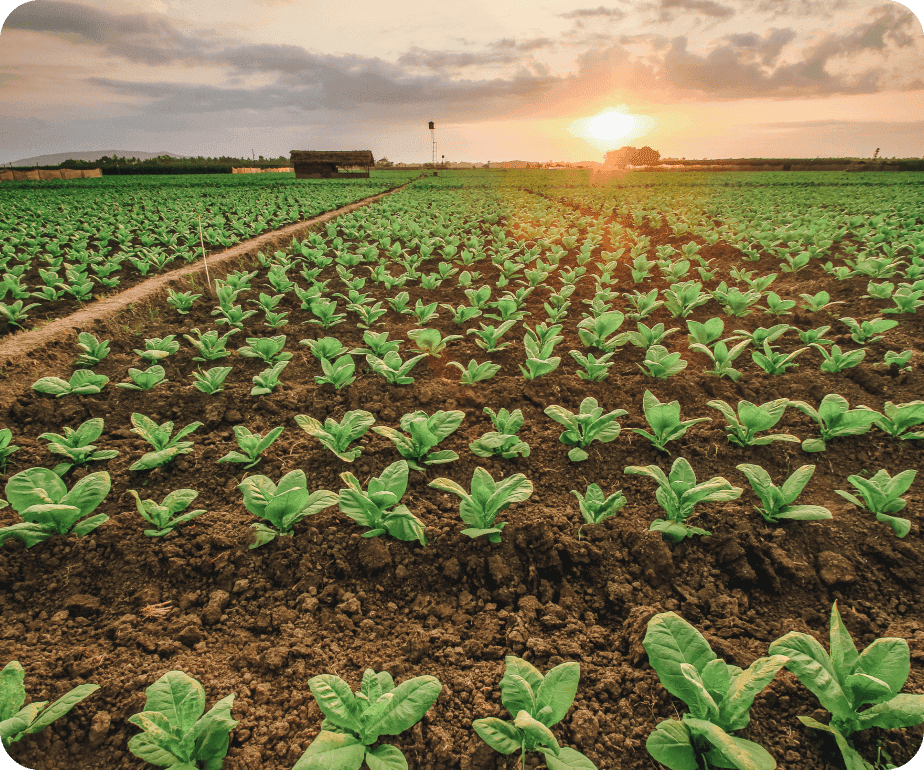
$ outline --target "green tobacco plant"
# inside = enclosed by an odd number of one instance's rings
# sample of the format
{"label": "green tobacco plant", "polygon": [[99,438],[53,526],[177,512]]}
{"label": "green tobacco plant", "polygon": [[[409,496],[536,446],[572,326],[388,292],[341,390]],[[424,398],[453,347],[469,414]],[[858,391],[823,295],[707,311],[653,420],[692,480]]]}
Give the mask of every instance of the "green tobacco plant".
{"label": "green tobacco plant", "polygon": [[584,519],[584,523],[578,529],[578,539],[581,539],[581,530],[583,526],[590,524],[599,524],[613,516],[624,507],[627,501],[621,490],[606,497],[599,485],[593,483],[588,486],[584,495],[575,490],[570,491],[578,499],[580,511]]}
{"label": "green tobacco plant", "polygon": [[577,324],[577,333],[584,346],[598,349],[604,352],[613,352],[619,343],[619,338],[615,333],[624,321],[625,315],[618,311],[608,311],[594,318],[585,318]]}
{"label": "green tobacco plant", "polygon": [[724,281],[711,293],[712,298],[716,299],[723,307],[725,313],[734,316],[745,316],[753,312],[752,306],[761,300],[762,293],[753,289],[743,292],[737,287],[729,288]]}
{"label": "green tobacco plant", "polygon": [[874,423],[883,418],[882,414],[865,406],[860,406],[855,409],[850,409],[847,400],[838,394],[829,394],[824,397],[817,410],[802,401],[789,401],[789,404],[810,417],[820,425],[820,438],[807,439],[802,442],[802,450],[808,452],[820,452],[826,450],[826,442],[838,437],[862,435],[868,432]]}
{"label": "green tobacco plant", "polygon": [[441,304],[442,307],[450,311],[453,322],[457,324],[462,324],[466,322],[482,315],[482,311],[475,307],[471,307],[463,304],[456,308],[449,304]]}
{"label": "green tobacco plant", "polygon": [[681,359],[681,352],[671,353],[664,347],[660,345],[654,345],[646,350],[646,357],[643,364],[637,364],[641,370],[650,376],[661,379],[665,379],[678,373],[687,367],[688,362]]}
{"label": "green tobacco plant", "polygon": [[796,300],[782,300],[779,295],[774,292],[770,292],[766,295],[767,303],[767,312],[776,315],[789,315],[791,310],[796,306]]}
{"label": "green tobacco plant", "polygon": [[775,524],[782,520],[814,521],[833,518],[828,508],[812,505],[793,505],[795,500],[813,475],[815,469],[815,465],[804,465],[798,469],[779,487],[773,484],[768,472],[760,466],[752,464],[739,464],[736,468],[746,476],[754,492],[763,504],[755,507],[765,520]]}
{"label": "green tobacco plant", "polygon": [[901,285],[891,297],[895,307],[881,310],[882,313],[897,314],[914,314],[920,307],[924,306],[924,288],[914,289],[910,286],[906,285]]}
{"label": "green tobacco plant", "polygon": [[107,376],[94,374],[90,369],[80,369],[72,373],[69,381],[56,377],[45,377],[40,379],[32,385],[32,389],[42,393],[52,394],[59,398],[66,395],[93,395],[101,392],[102,388],[110,381]]}
{"label": "green tobacco plant", "polygon": [[823,310],[829,310],[835,305],[846,304],[843,301],[831,302],[831,298],[829,293],[825,291],[820,291],[814,295],[804,294],[799,294],[800,298],[804,301],[807,312],[819,312]]}
{"label": "green tobacco plant", "polygon": [[[12,438],[12,431],[9,429],[0,429],[0,473],[5,473],[10,456],[21,448],[11,444]],[[45,434],[49,436],[54,434]]]}
{"label": "green tobacco plant", "polygon": [[586,460],[589,456],[585,450],[594,440],[606,443],[616,439],[622,428],[615,420],[628,413],[620,408],[604,414],[604,410],[598,406],[596,398],[588,397],[582,401],[577,415],[558,405],[551,405],[544,410],[545,414],[567,428],[560,436],[561,443],[572,447],[568,454],[569,459],[575,462]]}
{"label": "green tobacco plant", "polygon": [[218,463],[232,462],[237,463],[249,463],[244,466],[245,471],[260,462],[262,453],[280,436],[284,429],[282,425],[273,429],[264,437],[257,433],[253,433],[243,425],[236,425],[233,430],[241,452],[232,451],[219,459]]}
{"label": "green tobacco plant", "polygon": [[876,421],[875,426],[892,436],[904,440],[913,440],[924,439],[924,431],[910,431],[912,427],[924,425],[924,401],[919,400],[897,405],[890,401],[885,403],[883,419]]}
{"label": "green tobacco plant", "polygon": [[459,363],[454,361],[447,362],[447,365],[456,367],[462,372],[460,383],[464,385],[472,385],[478,382],[490,379],[501,369],[501,367],[489,361],[479,365],[474,359],[470,359],[467,369]]}
{"label": "green tobacco plant", "polygon": [[23,300],[19,299],[9,305],[0,301],[0,317],[12,325],[21,326],[28,316],[28,311],[35,307],[38,307],[38,303],[33,303],[24,306]]}
{"label": "green tobacco plant", "polygon": [[220,359],[232,355],[225,347],[231,336],[239,331],[235,328],[231,329],[224,335],[220,337],[217,330],[211,330],[203,334],[197,327],[190,332],[198,336],[194,337],[184,334],[184,338],[192,344],[200,355],[192,357],[194,361],[208,361]]}
{"label": "green tobacco plant", "polygon": [[18,538],[29,548],[54,536],[72,534],[82,537],[95,529],[110,518],[104,513],[86,518],[100,504],[110,491],[111,483],[109,474],[105,472],[92,473],[79,480],[69,492],[60,477],[52,471],[44,468],[30,468],[11,477],[5,486],[5,497],[24,522],[0,529],[0,546],[9,538]]}
{"label": "green tobacco plant", "polygon": [[251,396],[265,395],[273,392],[276,387],[280,384],[279,378],[284,368],[288,365],[289,361],[279,361],[279,362],[263,371],[252,378],[254,386],[250,392]]}
{"label": "green tobacco plant", "polygon": [[686,317],[697,307],[709,301],[711,297],[710,293],[701,291],[703,287],[700,282],[689,281],[674,284],[669,288],[664,290],[665,305],[674,317]]}
{"label": "green tobacco plant", "polygon": [[437,329],[427,328],[422,329],[413,329],[408,331],[407,335],[414,343],[417,349],[430,356],[439,358],[446,347],[447,343],[464,338],[460,335],[450,335],[444,338]]}
{"label": "green tobacco plant", "polygon": [[505,672],[500,684],[503,705],[514,718],[512,722],[493,717],[476,719],[473,723],[474,730],[490,747],[506,755],[520,751],[521,767],[526,768],[526,752],[536,751],[542,754],[550,770],[596,770],[596,766],[580,752],[567,746],[560,746],[550,729],[561,721],[573,704],[580,678],[580,665],[575,662],[566,662],[554,667],[544,676],[528,662],[510,654],[505,659]]}
{"label": "green tobacco plant", "polygon": [[293,770],[358,770],[365,764],[374,770],[397,770],[408,767],[407,760],[397,747],[383,743],[372,748],[382,735],[399,735],[418,723],[439,697],[443,685],[433,676],[420,676],[406,681],[396,687],[391,674],[366,669],[363,676],[360,691],[354,694],[346,682],[335,675],[319,675],[308,681],[311,692],[325,717],[321,731],[295,765]]}
{"label": "green tobacco plant", "polygon": [[799,365],[793,362],[796,357],[808,349],[806,346],[788,354],[778,352],[771,348],[769,340],[764,340],[763,345],[763,352],[752,351],[752,360],[762,369],[769,374],[774,375],[778,375],[784,373],[788,368]]}
{"label": "green tobacco plant", "polygon": [[[350,350],[337,339],[333,337],[324,337],[316,340],[308,339],[300,340],[300,344],[307,346],[314,357],[320,361],[327,360],[333,360],[348,354],[353,354],[367,351],[356,350]],[[386,337],[388,333],[383,333]],[[398,343],[394,343],[396,348]]]}
{"label": "green tobacco plant", "polygon": [[726,430],[729,442],[740,447],[765,445],[775,441],[783,441],[799,443],[799,438],[790,434],[775,434],[757,437],[756,434],[771,429],[776,425],[791,402],[787,399],[781,398],[759,405],[743,400],[738,403],[737,412],[728,404],[721,400],[710,401],[706,404],[720,411],[728,423]]}
{"label": "green tobacco plant", "polygon": [[358,447],[350,449],[349,445],[366,434],[368,430],[375,422],[374,416],[369,412],[362,410],[353,410],[345,413],[340,423],[331,418],[327,418],[323,425],[312,417],[305,415],[298,415],[294,417],[296,424],[307,433],[317,439],[340,459],[346,462],[352,462],[360,455],[362,450]]}
{"label": "green tobacco plant", "polygon": [[181,511],[189,506],[199,493],[195,490],[184,488],[168,494],[160,504],[151,499],[142,500],[135,490],[128,491],[135,498],[137,510],[146,521],[153,525],[154,529],[143,530],[145,535],[151,537],[161,537],[168,534],[181,524],[185,523],[206,512],[205,509],[199,509],[176,516]]}
{"label": "green tobacco plant", "polygon": [[0,742],[5,749],[28,735],[37,733],[67,713],[77,704],[99,689],[99,685],[88,683],[72,689],[49,705],[48,701],[34,702],[24,706],[27,695],[24,684],[25,672],[19,661],[13,660],[0,671]]}
{"label": "green tobacco plant", "polygon": [[890,350],[885,352],[883,361],[879,363],[874,364],[874,366],[880,366],[884,365],[888,367],[896,366],[898,371],[911,371],[911,367],[910,362],[914,351],[909,349],[900,353],[895,351]]}
{"label": "green tobacco plant", "polygon": [[246,338],[247,345],[238,349],[238,354],[245,358],[257,358],[268,366],[272,366],[280,362],[291,360],[293,353],[283,352],[286,341],[286,335],[278,335],[270,338]]}
{"label": "green tobacco plant", "polygon": [[164,338],[151,338],[145,339],[145,350],[135,349],[134,352],[140,357],[152,363],[155,363],[175,353],[179,350],[179,342],[175,341],[176,335],[169,335]]}
{"label": "green tobacco plant", "polygon": [[166,465],[181,454],[187,454],[191,452],[193,447],[193,442],[180,440],[203,425],[203,422],[194,422],[179,430],[176,435],[171,437],[174,425],[172,421],[166,422],[159,426],[151,419],[139,413],[132,413],[131,421],[133,425],[132,432],[140,436],[154,448],[153,452],[146,453],[142,458],[132,465],[128,470],[146,470]]}
{"label": "green tobacco plant", "polygon": [[656,344],[660,344],[669,335],[679,330],[678,328],[666,329],[663,323],[657,324],[650,328],[643,323],[638,322],[637,325],[638,330],[633,332],[626,332],[618,335],[617,347],[627,343],[631,343],[635,346],[646,350]]}
{"label": "green tobacco plant", "polygon": [[108,356],[109,352],[109,341],[100,341],[92,334],[88,332],[80,332],[78,335],[78,346],[82,352],[74,361],[74,366],[78,367],[89,368],[95,366]]}
{"label": "green tobacco plant", "polygon": [[883,339],[883,333],[897,326],[899,322],[891,319],[876,318],[869,321],[863,321],[858,323],[855,319],[848,317],[838,319],[847,326],[851,333],[851,339],[858,344],[865,345],[870,342],[877,341]]}
{"label": "green tobacco plant", "polygon": [[906,508],[906,502],[900,495],[904,494],[913,482],[917,472],[916,470],[906,470],[892,477],[884,468],[868,479],[858,475],[850,475],[847,480],[856,488],[862,498],[862,501],[852,494],[841,490],[834,490],[837,494],[861,508],[865,507],[876,515],[877,521],[888,524],[899,538],[906,536],[910,530],[911,524],[910,520],[890,515]]}
{"label": "green tobacco plant", "polygon": [[579,351],[572,350],[568,352],[583,368],[583,370],[578,370],[577,374],[579,378],[590,381],[603,381],[608,375],[608,370],[614,364],[610,360],[614,353],[606,353],[598,358],[592,354],[585,355]]}
{"label": "green tobacco plant", "polygon": [[144,710],[129,717],[128,721],[144,731],[129,738],[128,747],[133,755],[149,763],[178,770],[220,770],[229,747],[230,732],[239,723],[230,716],[235,695],[233,693],[220,700],[204,715],[206,701],[203,687],[199,682],[180,671],[174,670],[166,673],[145,690],[146,698]]}
{"label": "green tobacco plant", "polygon": [[487,534],[490,542],[497,543],[501,542],[501,533],[507,522],[496,522],[497,514],[512,504],[526,500],[533,493],[533,484],[522,474],[516,474],[495,483],[489,472],[478,466],[475,470],[471,483],[471,494],[467,493],[459,484],[447,478],[438,478],[429,483],[431,487],[455,494],[461,498],[460,515],[463,521],[470,526],[461,532],[473,539]]}
{"label": "green tobacco plant", "polygon": [[[346,352],[359,355],[373,355],[378,358],[383,358],[390,352],[399,352],[401,342],[397,340],[388,341],[389,332],[376,333],[369,331],[365,331],[363,335],[363,342],[370,347],[367,348],[357,348]],[[302,341],[302,344],[311,344],[307,341]],[[339,351],[334,355],[342,355]],[[324,356],[330,358],[332,356]]]}
{"label": "green tobacco plant", "polygon": [[633,309],[634,312],[629,313],[629,319],[636,321],[640,321],[647,317],[665,303],[662,301],[658,300],[658,289],[653,289],[646,293],[642,293],[637,291],[632,293],[625,293],[622,295]]}
{"label": "green tobacco plant", "polygon": [[56,475],[62,476],[75,466],[82,466],[89,462],[113,459],[120,453],[116,450],[96,451],[97,447],[91,443],[99,438],[102,434],[104,423],[103,418],[95,418],[85,422],[75,429],[68,427],[63,427],[63,435],[47,432],[38,437],[49,442],[48,451],[57,454],[67,457],[68,461],[58,465],[52,470]]}
{"label": "green tobacco plant", "polygon": [[336,325],[340,323],[346,319],[346,313],[337,313],[337,301],[319,297],[310,303],[309,308],[314,317],[307,320],[307,323],[317,324],[326,329]]}
{"label": "green tobacco plant", "polygon": [[232,371],[232,367],[214,367],[205,372],[200,371],[191,373],[194,380],[193,387],[208,395],[224,391],[222,385],[228,374]]}
{"label": "green tobacco plant", "polygon": [[755,743],[729,734],[747,727],[754,698],[766,687],[788,660],[785,654],[756,659],[747,670],[728,664],[717,657],[706,640],[695,628],[673,612],[656,614],[648,623],[643,645],[663,687],[670,693],[687,704],[689,711],[680,718],[660,721],[647,740],[646,748],[654,759],[672,770],[694,770],[701,767],[734,768],[741,770],[773,770],[776,766],[775,760],[764,748]]}
{"label": "green tobacco plant", "polygon": [[668,519],[657,519],[650,525],[649,530],[661,532],[670,541],[676,543],[694,535],[711,535],[708,531],[687,525],[685,521],[694,515],[694,507],[700,502],[727,502],[739,498],[744,489],[732,486],[724,477],[714,477],[697,485],[695,475],[688,461],[682,457],[675,460],[668,476],[657,465],[641,466],[629,466],[624,469],[624,473],[648,476],[657,481],[659,486],[656,492],[656,499],[667,514]]}
{"label": "green tobacco plant", "polygon": [[741,376],[741,372],[733,367],[733,363],[741,354],[750,341],[745,339],[729,349],[725,341],[717,341],[711,350],[706,344],[695,343],[688,345],[691,351],[699,352],[707,356],[713,364],[713,368],[705,373],[720,377],[725,376],[736,382]]}
{"label": "green tobacco plant", "polygon": [[167,303],[174,307],[179,313],[185,315],[189,313],[195,300],[201,297],[201,294],[193,294],[190,292],[179,292],[172,289],[168,289]]}
{"label": "green tobacco plant", "polygon": [[871,728],[893,729],[916,726],[924,721],[924,695],[900,694],[910,672],[910,652],[906,641],[899,638],[878,638],[859,653],[842,621],[835,601],[830,614],[830,654],[812,636],[793,631],[770,644],[770,653],[789,657],[786,666],[832,715],[830,723],[825,725],[810,717],[799,716],[799,720],[808,727],[827,732],[833,736],[849,770],[873,770],[873,765],[865,761],[851,744],[850,738],[854,733]]}
{"label": "green tobacco plant", "polygon": [[836,373],[848,368],[856,367],[866,357],[866,350],[861,350],[851,351],[844,353],[838,345],[833,345],[829,353],[821,344],[811,344],[810,346],[819,351],[824,359],[820,367],[821,371],[829,373]]}
{"label": "green tobacco plant", "polygon": [[365,492],[354,475],[348,472],[341,473],[341,477],[348,487],[339,491],[339,509],[358,524],[371,528],[362,537],[374,537],[385,533],[404,541],[416,540],[425,547],[426,541],[423,523],[404,505],[399,503],[407,488],[409,472],[408,462],[401,460],[387,467],[380,476],[370,480]]}
{"label": "green tobacco plant", "polygon": [[331,385],[338,390],[354,382],[355,380],[355,363],[351,355],[344,355],[333,361],[323,358],[320,359],[323,374],[319,376],[314,377],[315,382],[320,385]]}
{"label": "green tobacco plant", "polygon": [[452,433],[461,425],[465,415],[460,410],[446,411],[439,410],[431,416],[422,411],[417,411],[403,415],[400,420],[401,429],[411,435],[407,436],[392,428],[383,426],[372,427],[373,431],[387,438],[393,442],[403,458],[408,461],[408,467],[418,471],[425,471],[424,465],[444,464],[459,459],[454,451],[446,450],[430,453],[430,450]]}
{"label": "green tobacco plant", "polygon": [[633,432],[648,439],[657,450],[665,452],[667,442],[681,438],[692,425],[706,421],[711,421],[711,418],[699,418],[686,421],[680,421],[680,406],[679,401],[664,403],[660,402],[650,391],[646,390],[643,397],[643,410],[646,420],[654,433],[649,433],[641,429],[635,428]]}
{"label": "green tobacco plant", "polygon": [[157,385],[166,380],[165,369],[161,366],[156,364],[149,367],[145,370],[141,370],[134,368],[129,368],[128,372],[131,382],[118,383],[116,387],[130,390],[147,391],[152,389]]}
{"label": "green tobacco plant", "polygon": [[411,384],[415,379],[409,375],[414,366],[428,355],[424,353],[413,357],[403,362],[398,352],[389,351],[382,359],[370,354],[366,356],[367,363],[374,372],[384,378],[388,384],[398,385]]}
{"label": "green tobacco plant", "polygon": [[824,335],[830,330],[831,326],[824,326],[816,329],[810,329],[798,332],[801,341],[810,346],[817,346],[826,347],[832,345],[834,341],[823,339]]}
{"label": "green tobacco plant", "polygon": [[531,454],[529,445],[520,439],[516,434],[523,424],[524,420],[521,409],[510,412],[505,408],[501,408],[496,414],[490,407],[485,407],[483,411],[489,415],[495,430],[484,434],[469,444],[470,450],[479,457],[501,457],[505,459],[510,459],[519,456],[527,457]]}
{"label": "green tobacco plant", "polygon": [[476,334],[475,344],[479,347],[488,352],[492,352],[504,349],[509,346],[510,342],[499,344],[500,338],[515,325],[516,321],[512,320],[508,320],[496,327],[486,325],[482,323],[480,329],[468,329],[465,334]]}
{"label": "green tobacco plant", "polygon": [[306,474],[301,470],[293,470],[282,477],[277,487],[266,475],[248,476],[238,487],[244,497],[244,505],[249,512],[264,521],[251,525],[255,532],[254,542],[249,545],[250,550],[270,542],[278,536],[293,536],[296,523],[337,503],[339,498],[332,492],[325,490],[308,492]]}
{"label": "green tobacco plant", "polygon": [[414,307],[409,309],[409,314],[412,315],[420,326],[424,326],[438,317],[437,307],[438,303],[434,302],[425,305],[419,298]]}

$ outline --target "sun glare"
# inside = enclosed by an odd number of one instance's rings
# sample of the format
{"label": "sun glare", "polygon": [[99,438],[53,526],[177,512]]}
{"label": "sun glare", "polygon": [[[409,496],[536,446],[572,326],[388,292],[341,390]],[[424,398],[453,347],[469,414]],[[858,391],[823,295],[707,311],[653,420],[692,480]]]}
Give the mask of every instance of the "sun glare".
{"label": "sun glare", "polygon": [[570,130],[572,134],[583,138],[599,149],[614,149],[626,141],[642,134],[650,121],[643,116],[639,116],[628,114],[621,108],[609,108],[591,117],[577,120],[572,123]]}

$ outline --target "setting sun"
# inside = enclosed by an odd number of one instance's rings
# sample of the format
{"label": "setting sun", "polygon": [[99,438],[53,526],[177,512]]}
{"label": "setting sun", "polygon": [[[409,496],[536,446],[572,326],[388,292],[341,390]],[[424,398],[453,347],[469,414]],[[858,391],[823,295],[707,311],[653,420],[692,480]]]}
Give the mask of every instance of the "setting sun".
{"label": "setting sun", "polygon": [[618,147],[621,143],[639,136],[645,133],[653,122],[649,117],[627,114],[622,108],[609,108],[591,117],[577,120],[573,122],[570,128],[571,133],[584,139],[599,149],[612,149]]}

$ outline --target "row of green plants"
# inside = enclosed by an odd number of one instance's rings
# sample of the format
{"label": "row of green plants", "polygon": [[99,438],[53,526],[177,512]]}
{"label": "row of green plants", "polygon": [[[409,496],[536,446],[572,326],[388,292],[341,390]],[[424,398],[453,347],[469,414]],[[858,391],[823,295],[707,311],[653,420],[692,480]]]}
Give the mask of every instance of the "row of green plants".
{"label": "row of green plants", "polygon": [[[660,721],[645,744],[653,758],[671,770],[698,770],[704,767],[773,770],[777,761],[761,745],[733,734],[749,726],[753,702],[785,666],[832,716],[827,724],[805,715],[798,718],[806,726],[832,736],[848,770],[872,770],[895,767],[881,752],[874,765],[861,756],[852,743],[854,735],[870,728],[910,728],[924,722],[924,695],[901,693],[910,673],[910,650],[905,639],[880,637],[860,652],[842,622],[836,601],[831,610],[829,651],[809,634],[792,631],[770,644],[768,656],[757,659],[745,670],[719,659],[701,633],[674,612],[656,614],[648,623],[642,646],[663,687],[688,708],[682,716]],[[432,708],[444,688],[438,678],[429,675],[413,677],[396,686],[391,673],[366,669],[358,692],[337,675],[323,674],[309,679],[309,689],[324,717],[320,731],[292,770],[359,770],[364,764],[372,770],[407,770],[407,761],[400,749],[379,740],[409,731]],[[169,671],[147,688],[144,710],[129,717],[128,722],[142,729],[127,742],[130,753],[149,763],[178,770],[220,770],[229,748],[231,731],[239,724],[231,715],[235,693],[218,700],[207,713],[205,691],[198,681],[179,670]],[[538,752],[550,770],[594,770],[595,765],[582,753],[559,742],[552,730],[571,710],[580,681],[580,664],[573,662],[560,663],[543,675],[533,664],[509,654],[499,686],[503,705],[513,719],[477,718],[471,727],[484,742],[503,755],[520,754],[520,766],[525,769],[527,752]],[[24,669],[14,660],[0,672],[0,737],[5,748],[27,735],[39,732],[100,688],[92,682],[75,688],[53,703],[35,702],[25,705]]]}

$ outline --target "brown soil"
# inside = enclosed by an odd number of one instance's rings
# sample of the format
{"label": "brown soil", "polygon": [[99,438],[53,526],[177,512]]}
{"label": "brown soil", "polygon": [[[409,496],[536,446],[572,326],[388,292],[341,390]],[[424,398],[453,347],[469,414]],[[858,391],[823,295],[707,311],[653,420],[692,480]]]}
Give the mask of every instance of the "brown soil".
{"label": "brown soil", "polygon": [[[573,299],[558,372],[525,383],[520,327],[508,335],[516,344],[489,357],[504,368],[498,377],[464,388],[446,360],[488,359],[468,335],[450,345],[442,360],[418,363],[410,386],[390,386],[358,363],[356,382],[339,391],[314,384],[321,367],[297,339],[333,335],[351,348],[362,343],[354,318],[325,332],[309,324],[294,295],[286,297],[288,350],[296,353],[272,396],[250,397],[251,380],[263,364],[234,356],[211,365],[233,365],[222,394],[208,397],[189,386],[195,364],[189,344],[163,362],[169,381],[146,393],[117,389],[144,338],[214,328],[211,304],[201,299],[187,317],[153,299],[119,315],[69,323],[112,341],[112,354],[95,369],[112,380],[98,397],[48,398],[29,389],[39,370],[68,375],[76,345],[60,336],[6,367],[0,425],[10,426],[20,447],[7,473],[57,462],[38,435],[100,415],[107,423],[98,447],[119,449],[120,457],[89,469],[110,471],[114,487],[99,509],[111,519],[87,538],[56,538],[29,551],[14,541],[0,555],[0,661],[21,660],[31,699],[55,698],[83,681],[103,687],[50,728],[11,747],[16,761],[38,770],[142,768],[125,746],[136,730],[126,719],[144,705],[144,689],[168,670],[180,669],[203,682],[210,703],[236,692],[228,770],[288,770],[320,729],[321,715],[306,684],[313,675],[335,672],[357,689],[364,668],[388,669],[398,681],[426,673],[440,678],[444,692],[419,725],[393,740],[414,767],[428,770],[512,768],[515,760],[491,751],[472,730],[473,719],[492,715],[506,718],[498,688],[505,654],[521,655],[543,670],[569,659],[581,662],[581,681],[574,707],[555,731],[560,741],[584,752],[600,769],[651,770],[644,742],[657,723],[685,709],[660,686],[640,643],[649,617],[672,609],[699,628],[722,658],[744,668],[790,629],[811,633],[827,646],[828,616],[835,599],[859,647],[882,635],[906,638],[913,653],[907,692],[924,692],[924,546],[921,535],[924,478],[906,494],[912,531],[904,540],[835,494],[851,473],[923,467],[921,443],[893,440],[880,431],[832,442],[825,454],[807,455],[795,443],[738,449],[726,442],[721,416],[704,403],[709,399],[765,401],[784,396],[817,404],[829,391],[874,408],[921,398],[924,382],[919,363],[906,375],[874,367],[886,349],[920,348],[924,315],[899,316],[902,325],[869,348],[865,363],[838,375],[819,374],[817,353],[803,353],[800,367],[771,378],[743,355],[739,382],[707,376],[705,358],[687,351],[685,324],[662,308],[645,322],[681,328],[666,342],[691,362],[685,372],[663,381],[641,373],[642,350],[627,345],[604,382],[581,381],[568,349],[583,349],[573,329],[591,285],[585,278]],[[337,418],[357,408],[370,410],[380,425],[395,426],[406,411],[463,409],[464,424],[439,447],[457,451],[460,460],[413,475],[403,502],[426,523],[428,545],[361,536],[363,531],[333,507],[297,527],[297,535],[248,551],[250,516],[236,487],[248,472],[276,479],[297,467],[306,471],[310,489],[339,490],[346,469],[364,482],[400,457],[390,442],[371,432],[359,442],[364,454],[351,466],[341,462],[294,424],[295,414]],[[797,714],[825,718],[814,697],[785,671],[755,701],[750,726],[740,734],[765,746],[785,770],[841,768],[837,749],[798,723]],[[721,474],[746,491],[739,502],[704,506],[694,523],[714,533],[673,546],[646,529],[659,514],[652,481],[622,473],[626,465],[669,465],[678,455],[689,459],[699,479]],[[440,475],[467,486],[478,465],[497,478],[521,471],[536,484],[532,498],[503,512],[507,526],[499,545],[462,536],[457,500],[426,485]],[[757,501],[736,464],[762,464],[777,484],[803,463],[818,464],[800,502],[826,505],[834,521],[768,526],[752,508]],[[556,403],[574,411],[587,395],[608,409],[627,408],[618,440],[592,445],[588,461],[571,464],[544,407]],[[199,419],[194,452],[155,472],[130,472],[146,445],[128,429],[135,411],[182,426]],[[158,500],[181,486],[194,488],[206,513],[164,540],[146,538],[129,489]],[[468,443],[492,428],[483,407],[522,409],[530,458],[485,461],[469,452]],[[663,400],[679,399],[684,419],[709,416],[661,455],[631,428],[646,428],[640,405],[646,388]],[[772,288],[784,297],[825,289],[850,303],[850,316],[871,318],[884,303],[858,299],[866,282],[836,282],[814,267],[779,278]],[[231,429],[239,423],[261,433],[283,424],[285,431],[253,471],[215,461],[237,447]],[[584,527],[573,494],[593,482],[626,492],[627,507],[601,525]],[[900,767],[921,747],[923,726],[899,731],[869,730],[857,743],[872,762],[880,744]],[[837,315],[800,313],[781,319],[802,329],[831,324],[830,338],[852,350]],[[451,279],[433,293],[410,286],[410,296],[459,305],[466,297]],[[809,419],[790,408],[777,429],[806,438],[817,433]],[[740,256],[734,248],[720,244],[702,250],[724,274]],[[779,321],[755,314],[726,320],[726,334]],[[401,340],[416,323],[389,311],[381,328]],[[255,315],[228,348],[271,333]],[[433,325],[445,335],[460,332],[443,309]],[[711,301],[690,316],[699,322],[722,312]],[[526,304],[537,322],[544,316],[538,290]],[[689,241],[642,228],[655,244]],[[633,289],[627,268],[619,269],[619,289]],[[483,261],[476,266],[493,283],[495,268]],[[383,300],[387,293],[370,281],[364,290]],[[778,342],[793,350],[799,340],[790,332]],[[8,507],[0,513],[2,526],[18,520]],[[339,284],[332,266],[321,276]]]}

